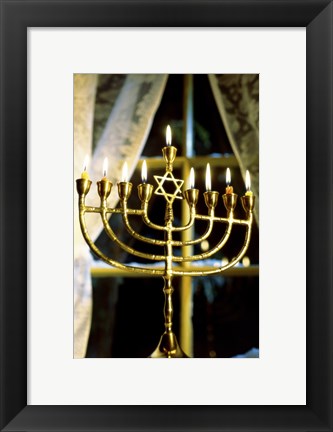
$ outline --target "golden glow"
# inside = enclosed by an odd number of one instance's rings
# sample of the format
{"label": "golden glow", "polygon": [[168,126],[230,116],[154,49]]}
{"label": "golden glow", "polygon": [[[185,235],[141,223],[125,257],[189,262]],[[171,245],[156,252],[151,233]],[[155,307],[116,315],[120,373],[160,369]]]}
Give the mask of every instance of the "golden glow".
{"label": "golden glow", "polygon": [[203,240],[200,245],[201,246],[201,250],[205,252],[208,251],[209,247],[209,242],[207,240]]}
{"label": "golden glow", "polygon": [[166,129],[166,144],[167,146],[171,146],[172,140],[171,126],[170,128],[169,124]]}
{"label": "golden glow", "polygon": [[207,162],[206,173],[205,183],[206,187],[206,191],[211,191],[211,175],[210,164],[208,163]]}
{"label": "golden glow", "polygon": [[107,176],[108,166],[108,159],[109,158],[105,157],[103,163],[103,177],[106,177]]}
{"label": "golden glow", "polygon": [[229,186],[231,183],[231,173],[229,168],[227,168],[226,173],[226,184]]}
{"label": "golden glow", "polygon": [[142,168],[141,173],[142,183],[146,183],[147,181],[147,167],[146,160],[144,160],[142,164]]}
{"label": "golden glow", "polygon": [[242,263],[244,267],[249,267],[251,263],[251,262],[248,256],[246,256],[242,259]]}
{"label": "golden glow", "polygon": [[193,167],[192,167],[190,171],[190,182],[189,180],[190,185],[190,189],[194,189],[195,185],[195,175]]}
{"label": "golden glow", "polygon": [[127,182],[128,180],[128,165],[126,161],[125,161],[122,168],[122,182]]}

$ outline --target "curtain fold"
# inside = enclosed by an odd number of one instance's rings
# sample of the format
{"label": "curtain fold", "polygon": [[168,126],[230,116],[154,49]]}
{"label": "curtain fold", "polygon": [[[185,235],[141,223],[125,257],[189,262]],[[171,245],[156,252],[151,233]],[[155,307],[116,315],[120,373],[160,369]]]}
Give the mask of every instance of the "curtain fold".
{"label": "curtain fold", "polygon": [[87,154],[91,159],[92,148],[93,126],[95,99],[98,75],[93,74],[74,74],[74,148],[75,152],[74,163],[74,191],[73,195],[74,199],[73,213],[74,221],[74,288],[73,292],[74,298],[74,357],[79,358],[84,357],[85,348],[89,335],[92,312],[92,305],[91,286],[89,274],[91,256],[82,237],[78,221],[78,215],[77,194],[76,190],[75,179],[79,178],[82,171],[84,158]]}
{"label": "curtain fold", "polygon": [[[108,178],[114,185],[109,201],[109,206],[115,206],[118,200],[116,184],[120,179],[123,162],[127,161],[129,168],[129,177],[131,177],[145,144],[151,128],[152,122],[161,100],[167,79],[167,75],[163,74],[140,75],[130,74],[119,80],[119,75],[115,76],[118,84],[112,91],[113,97],[109,115],[101,131],[97,134],[98,138],[93,150],[93,123],[97,82],[97,75],[75,75],[74,82],[74,134],[75,164],[74,171],[75,179],[80,176],[85,155],[89,153],[91,162],[88,168],[89,176],[93,183],[91,190],[86,199],[88,205],[99,206],[99,199],[95,185],[102,176],[103,159],[107,156],[109,163]],[[92,299],[92,290],[90,273],[91,257],[88,246],[84,243],[78,222],[77,201],[77,192],[74,196],[74,258],[74,358],[81,358],[85,356],[91,323]],[[101,231],[102,225],[99,215],[91,214],[88,221],[89,231],[92,239],[96,240]]]}
{"label": "curtain fold", "polygon": [[256,197],[255,218],[259,222],[259,74],[228,74],[224,75],[209,75],[209,79],[215,100],[224,125],[233,151],[238,161],[244,181],[246,170],[249,170],[251,177],[251,188]]}

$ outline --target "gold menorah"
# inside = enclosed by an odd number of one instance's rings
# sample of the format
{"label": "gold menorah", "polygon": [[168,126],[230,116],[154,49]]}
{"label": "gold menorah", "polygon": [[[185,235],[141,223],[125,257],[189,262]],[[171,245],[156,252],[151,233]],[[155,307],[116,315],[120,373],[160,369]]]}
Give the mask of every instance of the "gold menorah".
{"label": "gold menorah", "polygon": [[[215,209],[218,203],[218,191],[211,191],[210,167],[207,163],[206,176],[206,190],[203,195],[208,210],[206,215],[197,214],[196,209],[200,190],[194,188],[194,172],[192,167],[190,178],[191,187],[182,193],[183,180],[175,178],[173,174],[173,164],[176,157],[177,149],[167,140],[167,145],[162,150],[163,156],[166,163],[165,174],[161,176],[154,176],[158,186],[154,193],[163,196],[166,202],[165,211],[164,225],[159,225],[151,221],[148,214],[148,205],[153,193],[154,187],[147,182],[146,163],[143,163],[142,183],[138,185],[138,195],[141,202],[141,209],[128,209],[128,202],[132,189],[132,183],[127,180],[127,176],[123,174],[123,180],[117,184],[120,203],[120,208],[111,208],[106,205],[113,185],[106,177],[106,169],[104,169],[104,176],[97,184],[97,188],[100,199],[100,207],[86,206],[85,199],[91,187],[91,183],[85,169],[81,178],[76,180],[79,197],[79,219],[83,236],[92,251],[103,261],[114,267],[136,273],[162,276],[164,280],[163,290],[165,297],[164,309],[165,325],[165,331],[161,337],[157,347],[150,357],[159,358],[188,357],[182,350],[172,329],[173,306],[172,299],[173,288],[172,281],[175,276],[206,276],[218,274],[234,266],[242,259],[248,248],[251,236],[255,198],[250,189],[250,179],[247,171],[247,192],[241,198],[241,202],[246,215],[246,219],[240,219],[234,218],[234,211],[237,201],[237,196],[230,185],[230,170],[227,176],[227,184],[226,193],[222,196],[227,215],[226,217],[215,217]],[[100,250],[96,246],[90,237],[87,228],[85,218],[85,213],[99,213],[105,230],[110,239],[129,254],[149,260],[164,262],[164,269],[160,269],[146,266],[142,267],[120,263],[107,256]],[[242,225],[246,227],[245,239],[240,251],[230,262],[220,267],[208,267],[201,271],[190,267],[182,270],[172,264],[190,262],[207,259],[220,251],[229,239],[233,225]],[[158,255],[141,252],[132,248],[123,242],[116,236],[109,223],[108,216],[116,213],[121,214],[123,222],[128,232],[137,240],[164,248],[164,254]],[[227,225],[219,242],[212,248],[205,252],[191,256],[175,256],[172,249],[198,244],[209,237],[215,223],[221,223]],[[135,231],[131,225],[129,216],[136,216],[141,217],[144,223],[152,229],[164,232],[164,240],[160,240],[146,237]],[[203,235],[195,239],[184,241],[173,240],[173,235],[191,228],[197,220],[207,221],[207,227]],[[173,204],[175,199],[186,199],[189,209],[189,222],[183,226],[174,226]],[[170,190],[170,183],[174,185],[174,191]],[[167,192],[164,187],[165,183],[169,185]]]}

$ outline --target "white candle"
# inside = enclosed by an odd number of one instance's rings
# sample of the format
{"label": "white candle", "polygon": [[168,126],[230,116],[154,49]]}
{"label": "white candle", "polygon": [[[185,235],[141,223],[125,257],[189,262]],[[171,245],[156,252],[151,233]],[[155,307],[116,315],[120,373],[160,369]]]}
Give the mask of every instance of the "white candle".
{"label": "white candle", "polygon": [[142,166],[142,167],[141,173],[142,183],[146,183],[147,179],[147,167],[146,160],[144,160]]}
{"label": "white candle", "polygon": [[226,173],[226,194],[232,194],[233,192],[233,188],[234,187],[230,186],[231,180],[231,173],[229,168],[227,168]]}
{"label": "white candle", "polygon": [[190,177],[189,179],[190,189],[194,189],[195,185],[195,175],[193,167],[192,167],[190,171]]}
{"label": "white candle", "polygon": [[167,146],[171,146],[172,139],[172,135],[170,126],[168,125],[166,129],[166,144]]}
{"label": "white candle", "polygon": [[206,189],[207,191],[211,191],[211,176],[210,165],[211,164],[207,163],[206,170],[206,180],[205,178]]}
{"label": "white candle", "polygon": [[227,186],[229,186],[231,182],[231,173],[229,168],[227,168],[226,173],[226,182]]}

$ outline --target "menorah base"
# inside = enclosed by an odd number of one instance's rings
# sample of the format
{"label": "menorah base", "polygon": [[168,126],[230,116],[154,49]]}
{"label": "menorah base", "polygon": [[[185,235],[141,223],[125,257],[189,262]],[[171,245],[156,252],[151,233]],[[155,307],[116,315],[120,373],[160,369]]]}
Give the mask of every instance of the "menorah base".
{"label": "menorah base", "polygon": [[176,337],[174,333],[170,332],[165,332],[161,337],[159,344],[153,353],[148,358],[189,358],[182,350],[179,345]]}

